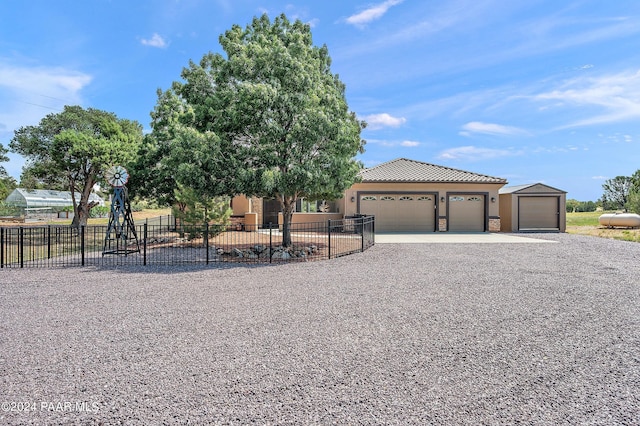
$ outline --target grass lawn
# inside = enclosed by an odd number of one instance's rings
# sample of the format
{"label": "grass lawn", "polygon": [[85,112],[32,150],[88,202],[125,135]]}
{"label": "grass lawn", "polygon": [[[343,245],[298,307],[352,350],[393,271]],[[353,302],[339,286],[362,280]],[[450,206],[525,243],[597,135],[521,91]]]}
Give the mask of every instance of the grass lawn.
{"label": "grass lawn", "polygon": [[[170,215],[172,210],[168,207],[163,209],[145,209],[141,211],[132,213],[134,221],[143,221],[144,219]],[[28,223],[8,222],[0,222],[0,226],[33,226],[50,224],[53,225],[70,225],[73,219],[53,219],[55,220]],[[88,225],[108,225],[108,218],[90,218],[88,221]]]}
{"label": "grass lawn", "polygon": [[615,213],[613,212],[581,212],[577,213],[567,213],[567,233],[594,236],[627,241],[640,242],[640,229],[633,229],[615,228],[611,229],[601,226],[598,220],[600,216],[605,213]]}

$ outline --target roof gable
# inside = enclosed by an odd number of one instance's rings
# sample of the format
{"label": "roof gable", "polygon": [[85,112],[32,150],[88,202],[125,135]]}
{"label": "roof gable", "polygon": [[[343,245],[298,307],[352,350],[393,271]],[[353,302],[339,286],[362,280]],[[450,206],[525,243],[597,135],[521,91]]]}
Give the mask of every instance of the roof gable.
{"label": "roof gable", "polygon": [[399,158],[359,172],[363,182],[407,182],[423,183],[428,182],[451,183],[494,183],[505,184],[508,182],[504,179],[451,168],[403,158]]}
{"label": "roof gable", "polygon": [[552,193],[557,193],[561,194],[567,192],[556,188],[551,187],[547,185],[540,183],[534,183],[530,184],[517,185],[503,188],[499,190],[499,194],[521,193],[519,194],[533,193],[531,194]]}

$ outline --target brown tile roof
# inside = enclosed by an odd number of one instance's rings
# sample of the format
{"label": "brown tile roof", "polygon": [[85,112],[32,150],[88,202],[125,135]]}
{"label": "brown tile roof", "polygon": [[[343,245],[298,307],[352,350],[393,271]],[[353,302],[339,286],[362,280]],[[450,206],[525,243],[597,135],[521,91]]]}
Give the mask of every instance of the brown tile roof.
{"label": "brown tile roof", "polygon": [[403,158],[399,158],[368,169],[364,169],[360,173],[363,182],[413,182],[468,183],[498,183],[507,184],[506,179],[479,174],[451,168]]}

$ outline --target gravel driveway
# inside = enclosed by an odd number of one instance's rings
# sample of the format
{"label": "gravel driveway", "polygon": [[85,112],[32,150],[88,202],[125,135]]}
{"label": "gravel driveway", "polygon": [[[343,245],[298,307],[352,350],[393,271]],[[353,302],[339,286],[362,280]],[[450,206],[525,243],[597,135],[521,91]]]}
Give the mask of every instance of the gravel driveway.
{"label": "gravel driveway", "polygon": [[217,269],[195,268],[0,270],[0,424],[519,424],[640,424],[640,244],[561,234],[546,234],[533,237],[557,240],[560,244],[378,244],[366,252],[334,260],[273,266],[226,266]]}

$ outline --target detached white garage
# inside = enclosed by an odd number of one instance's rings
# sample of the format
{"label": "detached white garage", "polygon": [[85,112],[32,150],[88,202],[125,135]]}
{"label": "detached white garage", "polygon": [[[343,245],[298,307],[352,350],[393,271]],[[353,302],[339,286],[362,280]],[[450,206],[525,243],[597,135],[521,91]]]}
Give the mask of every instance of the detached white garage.
{"label": "detached white garage", "polygon": [[499,192],[501,227],[502,232],[566,232],[566,192],[540,183],[536,183],[502,188]]}

